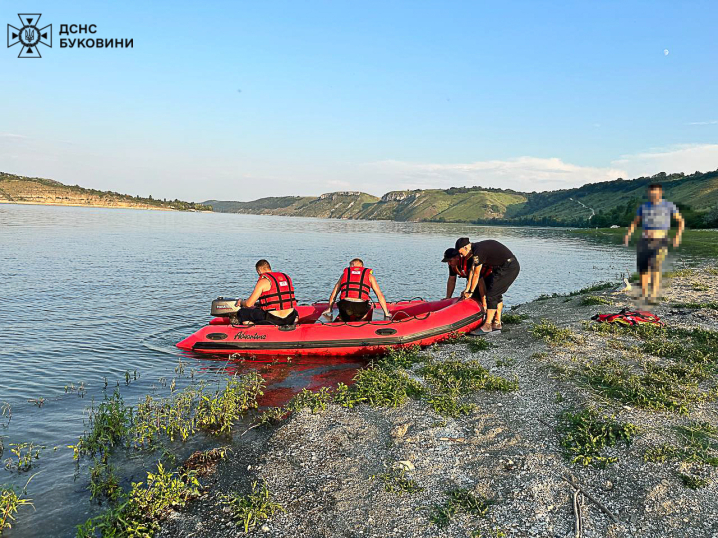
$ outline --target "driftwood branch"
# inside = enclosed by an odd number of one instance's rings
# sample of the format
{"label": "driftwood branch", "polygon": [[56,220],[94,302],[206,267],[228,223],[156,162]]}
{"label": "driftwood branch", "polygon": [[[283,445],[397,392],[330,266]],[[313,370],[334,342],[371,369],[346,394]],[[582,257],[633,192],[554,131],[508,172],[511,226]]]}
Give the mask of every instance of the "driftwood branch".
{"label": "driftwood branch", "polygon": [[570,485],[574,488],[582,493],[592,502],[607,516],[615,523],[621,523],[621,521],[604,505],[594,497],[584,488],[577,483],[576,479],[572,475],[566,476],[564,474],[563,479]]}
{"label": "driftwood branch", "polygon": [[581,494],[580,490],[573,488],[574,492],[573,497],[573,507],[575,519],[574,528],[574,538],[581,538],[582,530],[582,519],[580,503],[579,495]]}

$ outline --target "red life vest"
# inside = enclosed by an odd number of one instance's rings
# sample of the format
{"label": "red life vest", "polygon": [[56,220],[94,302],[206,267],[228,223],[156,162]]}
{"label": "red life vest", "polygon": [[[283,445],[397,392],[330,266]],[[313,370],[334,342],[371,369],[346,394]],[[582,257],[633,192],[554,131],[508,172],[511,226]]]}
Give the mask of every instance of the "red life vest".
{"label": "red life vest", "polygon": [[[460,261],[456,268],[457,275],[462,278],[468,278],[469,272],[469,261],[473,258],[469,257],[460,256]],[[480,278],[485,278],[491,274],[492,270],[491,266],[484,264],[482,267],[480,274]]]}
{"label": "red life vest", "polygon": [[297,303],[295,297],[294,289],[291,278],[285,274],[280,272],[267,272],[260,275],[259,279],[265,278],[270,282],[270,286],[269,290],[263,292],[258,299],[257,304],[260,308],[266,311],[281,310],[288,310],[296,307]]}
{"label": "red life vest", "polygon": [[629,311],[628,309],[624,309],[616,314],[597,314],[590,319],[603,323],[614,323],[629,326],[636,326],[642,324],[649,324],[663,326],[663,324],[658,316],[650,312],[644,311]]}
{"label": "red life vest", "polygon": [[370,297],[371,286],[370,281],[371,269],[366,267],[349,267],[344,270],[339,286],[340,296],[340,300],[349,299],[368,301]]}

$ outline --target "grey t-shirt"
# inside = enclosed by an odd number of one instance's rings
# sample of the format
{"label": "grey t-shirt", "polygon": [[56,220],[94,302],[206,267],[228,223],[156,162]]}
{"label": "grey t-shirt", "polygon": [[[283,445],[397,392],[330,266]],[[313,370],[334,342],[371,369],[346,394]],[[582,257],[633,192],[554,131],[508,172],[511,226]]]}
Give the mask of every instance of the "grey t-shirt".
{"label": "grey t-shirt", "polygon": [[657,204],[649,202],[645,203],[640,206],[637,212],[637,216],[641,217],[642,221],[642,226],[644,230],[669,230],[671,226],[671,217],[679,211],[676,205],[666,200],[663,200]]}

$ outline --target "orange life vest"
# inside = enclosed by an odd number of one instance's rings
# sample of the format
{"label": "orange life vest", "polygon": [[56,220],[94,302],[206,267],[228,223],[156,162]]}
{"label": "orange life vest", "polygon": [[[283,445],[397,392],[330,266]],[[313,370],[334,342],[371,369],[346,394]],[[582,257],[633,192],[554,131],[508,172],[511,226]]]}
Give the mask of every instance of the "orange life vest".
{"label": "orange life vest", "polygon": [[265,311],[284,310],[295,308],[297,304],[295,297],[294,289],[291,278],[285,274],[280,272],[267,272],[260,275],[259,279],[266,278],[270,283],[270,289],[262,293],[257,302],[258,306]]}
{"label": "orange life vest", "polygon": [[366,267],[349,267],[344,270],[339,286],[340,296],[340,300],[347,299],[351,299],[368,301],[370,297],[371,286],[370,281],[371,269]]}

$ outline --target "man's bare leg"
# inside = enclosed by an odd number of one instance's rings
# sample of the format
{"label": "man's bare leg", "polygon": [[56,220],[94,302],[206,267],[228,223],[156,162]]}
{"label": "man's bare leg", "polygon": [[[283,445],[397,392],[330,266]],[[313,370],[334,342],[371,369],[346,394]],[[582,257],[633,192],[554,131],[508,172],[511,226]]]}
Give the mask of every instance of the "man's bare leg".
{"label": "man's bare leg", "polygon": [[496,315],[492,323],[492,327],[500,330],[502,325],[502,313],[504,305],[504,303],[500,302],[497,307],[496,314]]}
{"label": "man's bare leg", "polygon": [[648,271],[644,273],[641,273],[640,278],[642,293],[642,297],[646,300],[649,296],[649,286],[651,282],[651,275]]}
{"label": "man's bare leg", "polygon": [[659,297],[661,277],[661,271],[659,270],[657,271],[652,271],[651,276],[652,292],[651,297],[655,299]]}

